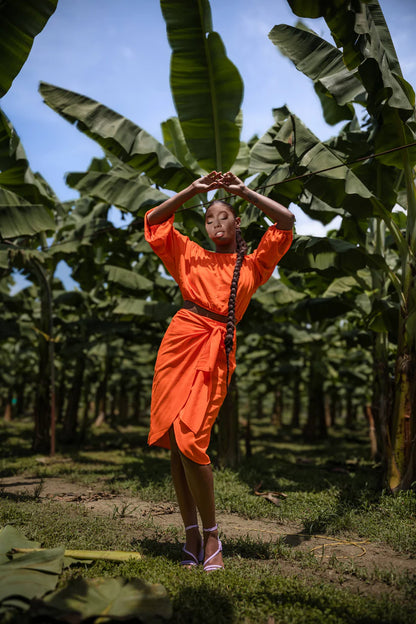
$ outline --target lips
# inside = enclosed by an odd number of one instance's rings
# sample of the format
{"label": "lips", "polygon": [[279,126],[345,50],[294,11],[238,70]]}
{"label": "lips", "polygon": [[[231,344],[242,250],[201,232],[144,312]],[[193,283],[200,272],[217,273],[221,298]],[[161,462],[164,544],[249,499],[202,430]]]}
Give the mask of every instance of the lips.
{"label": "lips", "polygon": [[222,238],[224,236],[224,232],[220,231],[219,231],[215,233],[215,237],[218,238]]}

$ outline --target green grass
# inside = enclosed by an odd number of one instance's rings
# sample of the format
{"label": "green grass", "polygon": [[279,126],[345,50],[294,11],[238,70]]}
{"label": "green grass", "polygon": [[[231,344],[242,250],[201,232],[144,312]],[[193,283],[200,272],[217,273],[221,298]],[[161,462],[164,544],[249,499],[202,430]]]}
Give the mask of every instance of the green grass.
{"label": "green grass", "polygon": [[[138,550],[145,556],[140,561],[117,564],[101,562],[73,566],[63,573],[61,585],[72,577],[121,576],[165,584],[175,611],[171,622],[236,623],[244,622],[307,623],[414,623],[416,609],[416,575],[398,570],[366,567],[365,559],[340,561],[333,557],[321,564],[311,553],[292,549],[283,539],[273,543],[245,537],[224,539],[226,570],[206,576],[200,569],[190,573],[179,567],[181,534],[174,526],[162,530],[149,517],[134,519],[128,517],[128,508],[116,507],[106,517],[96,515],[79,504],[40,500],[41,486],[35,496],[7,494],[7,487],[0,494],[0,526],[11,524],[47,548],[63,543],[68,548]],[[304,533],[351,536],[390,545],[396,552],[416,556],[416,496],[413,491],[391,496],[379,489],[380,473],[370,460],[365,428],[350,432],[335,430],[328,441],[305,445],[299,434],[282,429],[277,433],[265,422],[255,429],[252,458],[243,461],[239,470],[215,470],[217,509],[252,519],[267,519],[276,523],[296,523]],[[146,501],[173,502],[175,498],[169,475],[169,460],[167,452],[146,448],[146,429],[130,427],[116,432],[108,428],[93,431],[84,445],[76,450],[60,446],[54,462],[43,464],[30,450],[31,423],[14,423],[0,426],[0,477],[19,475],[56,476],[105,491],[134,496]],[[263,491],[280,491],[288,496],[277,507],[252,493],[260,483]],[[375,582],[381,588],[378,594],[368,591]],[[352,583],[359,584],[355,592],[350,589]]]}
{"label": "green grass", "polygon": [[[416,582],[399,576],[394,577],[373,573],[364,578],[367,583],[377,580],[404,590],[401,602],[391,599],[389,594],[376,599],[357,595],[343,590],[343,584],[352,575],[359,575],[359,571],[349,570],[347,565],[335,564],[332,569],[340,568],[336,584],[327,582],[321,578],[319,563],[310,555],[298,553],[293,558],[288,547],[280,544],[264,544],[246,539],[226,540],[227,564],[225,572],[207,575],[200,570],[189,572],[180,568],[178,541],[174,534],[153,533],[151,525],[144,523],[129,523],[120,530],[120,522],[110,517],[96,517],[78,505],[58,502],[22,501],[18,504],[6,499],[0,510],[0,524],[8,523],[20,528],[29,538],[41,541],[46,548],[64,543],[68,548],[122,549],[129,550],[139,548],[144,556],[142,560],[120,564],[97,562],[91,565],[79,564],[66,570],[61,580],[61,585],[73,577],[119,576],[127,578],[141,578],[152,583],[162,583],[169,592],[174,608],[173,622],[204,622],[208,623],[253,622],[268,622],[272,616],[279,623],[307,622],[360,623],[413,623],[416,606],[413,599]],[[290,575],[281,567],[283,562],[291,560],[294,564],[295,574]]]}

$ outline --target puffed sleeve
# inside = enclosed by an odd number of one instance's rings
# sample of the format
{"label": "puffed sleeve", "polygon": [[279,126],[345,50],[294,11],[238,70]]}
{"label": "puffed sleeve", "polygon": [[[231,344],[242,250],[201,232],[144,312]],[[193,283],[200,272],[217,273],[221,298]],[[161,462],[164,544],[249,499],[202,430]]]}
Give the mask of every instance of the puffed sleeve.
{"label": "puffed sleeve", "polygon": [[150,211],[145,214],[144,224],[145,226],[144,230],[145,238],[153,250],[162,261],[166,269],[173,278],[178,282],[179,278],[179,263],[181,256],[185,254],[186,247],[189,242],[189,238],[180,233],[174,226],[174,215],[165,221],[159,224],[151,225],[148,223],[147,216]]}
{"label": "puffed sleeve", "polygon": [[271,276],[277,264],[290,247],[293,239],[293,230],[284,230],[278,229],[276,225],[272,225],[267,230],[263,236],[256,250],[250,256],[257,270],[258,280],[257,286],[264,284]]}

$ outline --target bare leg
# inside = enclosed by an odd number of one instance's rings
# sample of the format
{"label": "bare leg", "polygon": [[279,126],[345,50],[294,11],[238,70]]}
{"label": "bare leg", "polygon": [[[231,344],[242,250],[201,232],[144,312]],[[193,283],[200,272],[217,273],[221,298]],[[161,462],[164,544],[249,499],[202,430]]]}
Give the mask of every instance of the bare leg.
{"label": "bare leg", "polygon": [[[172,478],[177,498],[182,519],[185,527],[198,524],[196,505],[189,487],[182,462],[182,455],[179,450],[174,435],[173,426],[170,431],[171,449],[171,470]],[[198,557],[201,547],[202,541],[200,533],[197,527],[186,532],[186,549]]]}
{"label": "bare leg", "polygon": [[[180,459],[182,466],[186,484],[187,485],[185,489],[182,477],[178,482],[181,491],[178,497],[178,501],[182,517],[186,527],[186,522],[196,516],[195,506],[198,510],[203,524],[204,529],[212,528],[216,525],[215,512],[214,485],[213,480],[212,468],[210,464],[204,465],[197,464],[183,455],[178,448],[172,427],[170,431],[170,436],[172,452],[172,456],[177,454]],[[212,555],[218,549],[218,531],[204,532],[205,554],[205,559]],[[215,564],[222,564],[222,556],[220,552],[210,563]],[[181,504],[183,505],[184,511],[182,512]],[[186,489],[190,496],[185,494]],[[191,515],[192,510],[195,514],[195,516]],[[179,473],[179,466],[176,471]],[[189,546],[191,546],[191,541],[189,541]],[[191,524],[195,524],[192,520]]]}

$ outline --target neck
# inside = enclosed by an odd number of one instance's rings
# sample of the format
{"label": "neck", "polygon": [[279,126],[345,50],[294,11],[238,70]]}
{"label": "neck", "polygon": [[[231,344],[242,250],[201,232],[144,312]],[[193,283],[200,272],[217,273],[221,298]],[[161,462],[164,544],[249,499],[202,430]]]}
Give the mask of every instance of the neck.
{"label": "neck", "polygon": [[236,253],[237,249],[235,242],[227,245],[216,245],[216,250],[215,248],[216,253]]}

